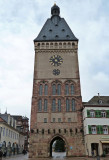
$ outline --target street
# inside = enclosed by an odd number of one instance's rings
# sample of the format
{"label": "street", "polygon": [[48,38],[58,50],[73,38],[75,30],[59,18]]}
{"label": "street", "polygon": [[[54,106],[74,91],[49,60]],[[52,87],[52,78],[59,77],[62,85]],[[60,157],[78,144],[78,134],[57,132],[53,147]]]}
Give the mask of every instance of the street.
{"label": "street", "polygon": [[28,160],[28,155],[26,154],[27,155],[19,154],[21,155],[17,155],[9,157],[4,158],[1,160]]}
{"label": "street", "polygon": [[[105,157],[100,157],[100,159],[97,159],[97,157],[92,158],[82,157],[75,157],[69,158],[65,157],[65,153],[55,153],[57,152],[53,153],[53,156],[55,157],[49,158],[38,158],[37,160],[109,160],[109,157],[103,158]],[[37,159],[28,159],[28,155],[24,155],[20,154],[22,155],[17,155],[5,158],[1,159],[4,160],[35,160]]]}

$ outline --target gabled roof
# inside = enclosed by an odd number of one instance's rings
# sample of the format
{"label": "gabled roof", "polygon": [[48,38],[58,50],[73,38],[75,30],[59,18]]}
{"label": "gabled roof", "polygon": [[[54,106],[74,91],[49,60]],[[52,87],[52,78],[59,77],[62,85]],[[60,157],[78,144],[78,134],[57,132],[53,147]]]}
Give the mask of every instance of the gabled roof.
{"label": "gabled roof", "polygon": [[5,120],[0,117],[0,122],[3,122],[7,123]]}
{"label": "gabled roof", "polygon": [[78,41],[78,40],[75,36],[66,22],[65,19],[60,17],[59,15],[60,11],[58,6],[56,5],[54,6],[53,6],[51,10],[52,10],[52,17],[48,19],[47,20],[42,29],[37,37],[37,38],[34,39],[34,42],[41,41]]}
{"label": "gabled roof", "polygon": [[94,96],[93,98],[88,101],[89,102],[84,103],[84,105],[96,105],[100,106],[104,105],[109,106],[109,96]]}

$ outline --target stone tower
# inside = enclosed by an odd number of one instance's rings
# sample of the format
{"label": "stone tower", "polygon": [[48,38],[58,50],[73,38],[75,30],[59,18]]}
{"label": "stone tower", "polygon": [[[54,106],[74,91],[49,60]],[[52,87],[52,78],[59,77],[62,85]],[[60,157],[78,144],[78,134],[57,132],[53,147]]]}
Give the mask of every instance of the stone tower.
{"label": "stone tower", "polygon": [[78,39],[76,38],[66,22],[65,19],[60,17],[60,8],[55,4],[51,9],[51,18],[47,19],[47,20],[42,29],[37,37],[34,41],[35,51],[34,78],[33,83],[33,93],[32,97],[31,118],[31,126],[30,147],[30,151],[29,158],[43,157],[47,157],[52,156],[52,145],[54,141],[58,139],[62,139],[65,143],[66,151],[66,156],[84,156],[85,152],[84,151],[83,126],[82,115],[82,99],[81,95],[80,82],[78,62]]}

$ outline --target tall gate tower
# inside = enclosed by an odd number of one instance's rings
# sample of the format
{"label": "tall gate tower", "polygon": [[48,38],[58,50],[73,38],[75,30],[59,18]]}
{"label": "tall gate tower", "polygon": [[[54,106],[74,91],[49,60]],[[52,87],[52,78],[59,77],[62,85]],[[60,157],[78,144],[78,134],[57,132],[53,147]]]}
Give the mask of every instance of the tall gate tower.
{"label": "tall gate tower", "polygon": [[33,85],[32,105],[31,110],[31,126],[30,147],[30,151],[29,158],[42,157],[47,157],[52,156],[52,145],[55,140],[60,139],[65,142],[66,152],[66,156],[85,156],[84,146],[83,133],[82,108],[82,99],[81,95],[80,82],[78,60],[78,39],[76,38],[66,22],[65,19],[60,17],[60,8],[55,4],[51,9],[51,18],[47,19],[47,20],[36,39],[34,40],[35,52],[34,76]]}

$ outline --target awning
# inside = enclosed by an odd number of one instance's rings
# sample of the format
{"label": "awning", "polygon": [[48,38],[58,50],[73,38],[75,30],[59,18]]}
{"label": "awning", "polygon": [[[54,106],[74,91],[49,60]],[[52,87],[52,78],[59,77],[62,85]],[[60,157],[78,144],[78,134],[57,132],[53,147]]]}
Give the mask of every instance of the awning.
{"label": "awning", "polygon": [[101,143],[109,143],[109,141],[101,141]]}

